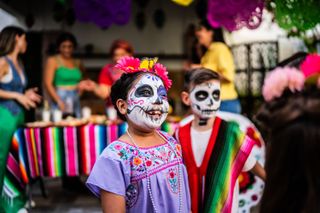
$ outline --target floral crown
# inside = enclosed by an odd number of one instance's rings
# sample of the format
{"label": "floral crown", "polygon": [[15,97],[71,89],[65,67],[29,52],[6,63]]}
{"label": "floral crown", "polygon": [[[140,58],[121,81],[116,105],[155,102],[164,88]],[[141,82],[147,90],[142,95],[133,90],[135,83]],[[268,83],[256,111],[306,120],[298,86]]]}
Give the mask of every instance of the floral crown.
{"label": "floral crown", "polygon": [[162,82],[163,81],[164,85],[167,90],[172,86],[172,80],[169,79],[167,70],[165,66],[159,63],[157,63],[158,58],[143,58],[140,62],[140,59],[128,56],[125,56],[118,60],[116,65],[114,67],[123,71],[128,74],[130,73],[143,72],[148,72],[156,75],[161,78]]}
{"label": "floral crown", "polygon": [[285,67],[281,68],[277,68],[270,72],[266,78],[263,87],[262,92],[264,99],[268,102],[273,100],[281,96],[286,89],[288,89],[292,92],[301,92],[305,84],[316,84],[319,89],[320,87],[320,55],[312,54],[307,56],[303,63],[301,65],[301,71],[295,68]]}

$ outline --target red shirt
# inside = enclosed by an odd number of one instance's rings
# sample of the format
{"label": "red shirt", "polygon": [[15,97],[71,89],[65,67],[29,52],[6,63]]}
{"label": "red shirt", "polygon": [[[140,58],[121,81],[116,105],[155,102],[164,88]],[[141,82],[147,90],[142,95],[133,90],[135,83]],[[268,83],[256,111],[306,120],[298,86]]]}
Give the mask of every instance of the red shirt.
{"label": "red shirt", "polygon": [[[123,73],[123,71],[114,68],[114,64],[106,64],[102,69],[100,72],[98,80],[99,84],[103,84],[111,87],[115,81],[116,81],[120,78]],[[112,106],[111,98],[109,96],[106,100],[106,105],[107,107]]]}
{"label": "red shirt", "polygon": [[112,86],[113,83],[120,78],[123,73],[123,71],[116,69],[113,66],[115,65],[111,64],[106,64],[102,69],[99,75],[99,80],[98,78],[99,84],[109,85],[107,86]]}

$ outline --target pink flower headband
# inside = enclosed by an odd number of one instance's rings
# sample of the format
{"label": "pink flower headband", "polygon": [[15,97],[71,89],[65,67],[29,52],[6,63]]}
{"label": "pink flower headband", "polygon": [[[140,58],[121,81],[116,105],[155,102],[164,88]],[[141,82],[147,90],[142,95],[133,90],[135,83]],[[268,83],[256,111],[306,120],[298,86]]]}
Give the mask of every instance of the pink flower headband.
{"label": "pink flower headband", "polygon": [[269,73],[266,78],[263,85],[262,92],[264,99],[268,102],[274,100],[274,99],[279,97],[283,94],[284,90],[288,88],[292,92],[301,91],[303,88],[305,80],[305,78],[304,74],[300,71],[294,68],[286,67],[282,68],[277,68]]}
{"label": "pink flower headband", "polygon": [[318,88],[320,88],[320,55],[314,54],[309,54],[301,65],[301,69],[306,78],[306,83],[309,84],[317,84]]}
{"label": "pink flower headband", "polygon": [[116,66],[114,67],[123,71],[128,74],[129,73],[134,73],[142,71],[143,72],[148,72],[156,75],[161,78],[163,82],[165,87],[168,91],[172,84],[172,80],[169,79],[168,74],[166,67],[159,63],[157,63],[158,58],[145,58],[140,61],[138,58],[131,57],[129,56],[125,56],[118,60]]}

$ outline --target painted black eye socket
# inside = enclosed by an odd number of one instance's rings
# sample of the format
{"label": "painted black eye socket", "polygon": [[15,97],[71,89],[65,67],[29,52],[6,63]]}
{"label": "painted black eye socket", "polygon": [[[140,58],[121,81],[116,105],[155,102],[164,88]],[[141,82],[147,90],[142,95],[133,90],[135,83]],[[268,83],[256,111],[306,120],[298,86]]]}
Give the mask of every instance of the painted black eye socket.
{"label": "painted black eye socket", "polygon": [[195,93],[195,97],[197,101],[202,101],[206,99],[209,95],[207,91],[199,91]]}
{"label": "painted black eye socket", "polygon": [[135,92],[135,96],[138,97],[152,97],[154,95],[152,87],[148,85],[143,85],[139,87]]}
{"label": "painted black eye socket", "polygon": [[167,97],[167,92],[165,88],[161,85],[158,89],[158,91],[157,89],[158,95],[159,97],[163,97],[163,98]]}
{"label": "painted black eye socket", "polygon": [[215,100],[218,101],[220,98],[220,90],[216,90],[214,91],[213,91],[212,95]]}

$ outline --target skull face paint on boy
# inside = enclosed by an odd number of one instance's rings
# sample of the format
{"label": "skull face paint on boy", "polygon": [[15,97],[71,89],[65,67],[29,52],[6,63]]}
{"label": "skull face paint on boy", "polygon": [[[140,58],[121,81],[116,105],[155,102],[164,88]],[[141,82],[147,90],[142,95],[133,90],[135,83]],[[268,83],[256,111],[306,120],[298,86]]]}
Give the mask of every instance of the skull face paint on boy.
{"label": "skull face paint on boy", "polygon": [[214,117],[216,113],[219,109],[221,101],[220,98],[220,82],[216,81],[210,81],[195,86],[191,92],[190,91],[190,96],[191,106],[193,113],[197,115],[201,118],[204,119],[208,119]]}
{"label": "skull face paint on boy", "polygon": [[146,129],[152,129],[159,128],[166,118],[168,113],[169,105],[167,98],[167,92],[161,79],[155,75],[149,74],[144,74],[139,80],[133,87],[129,92],[128,97],[128,111],[127,115],[129,120],[139,126]]}

